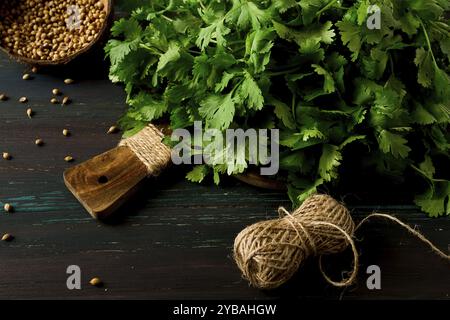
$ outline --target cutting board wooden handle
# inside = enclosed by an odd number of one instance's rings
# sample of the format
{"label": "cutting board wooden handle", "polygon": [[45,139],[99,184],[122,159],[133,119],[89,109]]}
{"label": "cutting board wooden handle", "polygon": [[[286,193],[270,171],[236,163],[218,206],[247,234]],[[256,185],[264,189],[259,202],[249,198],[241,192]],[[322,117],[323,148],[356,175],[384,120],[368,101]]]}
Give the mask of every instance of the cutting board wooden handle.
{"label": "cutting board wooden handle", "polygon": [[136,191],[138,186],[147,176],[147,171],[145,166],[131,150],[126,146],[119,146],[71,168],[67,169],[64,173],[64,180],[67,187],[94,218],[101,219],[109,215],[125,202]]}

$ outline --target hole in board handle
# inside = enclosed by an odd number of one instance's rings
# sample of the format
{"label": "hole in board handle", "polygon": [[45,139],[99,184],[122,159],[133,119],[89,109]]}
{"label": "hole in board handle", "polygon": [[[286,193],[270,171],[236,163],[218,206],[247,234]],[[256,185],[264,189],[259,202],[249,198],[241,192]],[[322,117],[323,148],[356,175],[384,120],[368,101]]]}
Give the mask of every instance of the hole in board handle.
{"label": "hole in board handle", "polygon": [[108,182],[108,178],[105,176],[103,175],[98,178],[98,182],[101,184],[104,184]]}

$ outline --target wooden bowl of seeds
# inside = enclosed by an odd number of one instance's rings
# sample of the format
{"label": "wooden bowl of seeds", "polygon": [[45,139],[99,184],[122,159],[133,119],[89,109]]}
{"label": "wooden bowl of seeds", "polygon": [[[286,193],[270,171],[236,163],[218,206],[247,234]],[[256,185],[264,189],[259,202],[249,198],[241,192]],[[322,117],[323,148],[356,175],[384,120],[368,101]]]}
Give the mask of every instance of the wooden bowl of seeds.
{"label": "wooden bowl of seeds", "polygon": [[0,0],[0,49],[18,61],[41,66],[66,64],[75,58],[91,49],[97,43],[108,28],[109,21],[112,9],[112,0]]}

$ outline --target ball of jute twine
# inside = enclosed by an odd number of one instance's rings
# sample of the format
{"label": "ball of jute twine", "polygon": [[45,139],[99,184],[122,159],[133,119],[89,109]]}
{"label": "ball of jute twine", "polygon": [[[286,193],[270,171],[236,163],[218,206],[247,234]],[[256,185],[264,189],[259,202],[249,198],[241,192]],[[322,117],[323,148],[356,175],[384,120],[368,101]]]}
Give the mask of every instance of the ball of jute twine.
{"label": "ball of jute twine", "polygon": [[[442,252],[420,233],[391,215],[379,213],[374,213],[366,217],[356,226],[347,208],[328,195],[314,195],[306,199],[302,205],[291,214],[283,208],[279,208],[280,218],[271,220],[258,222],[242,230],[237,236],[234,243],[234,260],[244,276],[253,286],[263,289],[273,289],[283,284],[293,276],[305,260],[311,256],[318,256],[320,270],[326,281],[334,286],[341,287],[353,284],[357,278],[359,257],[353,238],[354,233],[360,226],[373,217],[388,219],[397,223],[428,245],[434,253],[450,262],[450,257]],[[336,282],[326,275],[322,267],[321,256],[333,254],[344,251],[349,245],[353,253],[353,269],[348,278]]]}

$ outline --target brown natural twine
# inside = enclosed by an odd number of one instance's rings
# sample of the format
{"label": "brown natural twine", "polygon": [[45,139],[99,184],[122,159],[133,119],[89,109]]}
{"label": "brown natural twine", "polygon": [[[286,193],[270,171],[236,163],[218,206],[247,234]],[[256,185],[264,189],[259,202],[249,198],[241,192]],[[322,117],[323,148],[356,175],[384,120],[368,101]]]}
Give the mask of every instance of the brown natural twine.
{"label": "brown natural twine", "polygon": [[[397,223],[429,246],[433,252],[450,262],[450,256],[442,252],[420,233],[391,215],[378,213],[371,214],[362,220],[356,227],[348,209],[328,195],[314,195],[306,199],[302,205],[291,214],[283,208],[279,208],[280,218],[256,223],[242,230],[237,236],[234,243],[234,258],[243,275],[253,286],[264,289],[276,288],[288,281],[309,256],[318,256],[320,270],[326,281],[334,286],[341,287],[350,285],[355,282],[357,276],[359,256],[353,238],[354,232],[363,224],[371,218],[385,218]],[[321,259],[323,255],[338,253],[344,251],[350,244],[353,254],[353,269],[349,277],[340,281],[334,281],[324,272]]]}
{"label": "brown natural twine", "polygon": [[153,125],[150,124],[132,137],[127,138],[120,141],[119,146],[128,146],[133,152],[146,167],[148,176],[157,176],[167,167],[170,162],[171,156],[171,149],[161,142],[164,136],[160,130]]}

